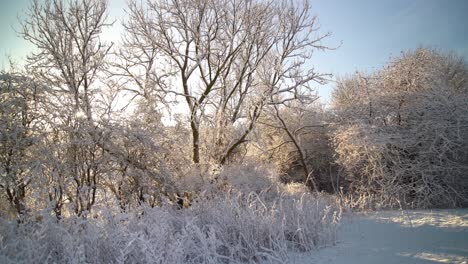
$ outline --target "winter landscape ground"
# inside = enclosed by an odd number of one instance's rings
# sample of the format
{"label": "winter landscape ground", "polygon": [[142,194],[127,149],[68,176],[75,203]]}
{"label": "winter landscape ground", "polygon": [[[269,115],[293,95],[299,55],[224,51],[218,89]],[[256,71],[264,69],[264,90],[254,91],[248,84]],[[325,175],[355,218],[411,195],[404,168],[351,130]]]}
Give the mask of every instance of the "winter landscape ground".
{"label": "winter landscape ground", "polygon": [[337,245],[309,254],[312,256],[296,256],[292,258],[291,263],[343,264],[347,263],[352,264],[359,263],[366,264],[379,263],[383,264],[400,263],[453,263],[464,264],[468,263],[468,210],[412,210],[384,211],[357,214],[345,220],[338,232]]}

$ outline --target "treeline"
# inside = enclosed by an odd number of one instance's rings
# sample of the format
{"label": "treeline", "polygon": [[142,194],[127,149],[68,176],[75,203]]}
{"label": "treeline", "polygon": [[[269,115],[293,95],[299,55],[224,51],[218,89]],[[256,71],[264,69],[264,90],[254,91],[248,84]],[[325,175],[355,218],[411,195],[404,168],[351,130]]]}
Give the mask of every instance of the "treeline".
{"label": "treeline", "polygon": [[33,1],[19,34],[35,46],[35,51],[28,57],[25,70],[12,69],[0,75],[1,108],[0,113],[0,183],[2,214],[21,216],[40,211],[52,212],[58,219],[71,215],[88,218],[96,206],[114,208],[118,211],[139,210],[144,206],[156,207],[191,199],[201,193],[233,190],[260,191],[267,189],[277,181],[303,183],[311,190],[341,194],[352,206],[363,207],[375,206],[448,207],[467,205],[468,193],[468,91],[466,63],[463,59],[422,48],[394,59],[383,69],[372,74],[358,74],[339,80],[334,91],[331,108],[322,107],[316,102],[315,85],[323,83],[331,76],[315,72],[310,62],[313,50],[329,49],[321,42],[330,34],[320,34],[308,2],[224,0],[183,1],[167,0],[129,3],[123,23],[122,42],[114,44],[102,41],[102,32],[113,23],[107,19],[107,2],[99,0],[65,1]]}

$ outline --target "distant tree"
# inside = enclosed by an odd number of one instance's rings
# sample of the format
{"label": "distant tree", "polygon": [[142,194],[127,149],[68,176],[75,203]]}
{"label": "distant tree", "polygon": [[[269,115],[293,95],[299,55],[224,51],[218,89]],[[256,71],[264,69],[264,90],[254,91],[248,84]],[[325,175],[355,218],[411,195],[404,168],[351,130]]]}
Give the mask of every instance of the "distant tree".
{"label": "distant tree", "polygon": [[286,182],[296,181],[306,183],[311,189],[333,191],[336,187],[336,178],[330,178],[336,176],[334,172],[333,157],[333,150],[329,136],[331,119],[328,111],[316,102],[309,104],[305,104],[296,102],[293,104],[288,104],[287,107],[280,107],[277,105],[271,105],[270,111],[266,112],[259,121],[259,130],[257,139],[252,144],[255,148],[257,153],[261,153],[263,162],[271,162],[276,165],[282,175],[282,179]]}

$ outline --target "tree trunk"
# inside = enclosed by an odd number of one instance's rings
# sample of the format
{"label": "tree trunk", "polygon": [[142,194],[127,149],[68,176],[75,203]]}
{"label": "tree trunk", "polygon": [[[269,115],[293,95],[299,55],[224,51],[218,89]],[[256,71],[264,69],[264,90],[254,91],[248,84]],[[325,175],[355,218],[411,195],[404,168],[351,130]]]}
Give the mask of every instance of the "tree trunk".
{"label": "tree trunk", "polygon": [[194,117],[192,116],[190,124],[191,125],[192,135],[192,143],[193,157],[193,161],[195,164],[199,164],[200,162],[200,148],[199,144],[200,142],[199,127]]}

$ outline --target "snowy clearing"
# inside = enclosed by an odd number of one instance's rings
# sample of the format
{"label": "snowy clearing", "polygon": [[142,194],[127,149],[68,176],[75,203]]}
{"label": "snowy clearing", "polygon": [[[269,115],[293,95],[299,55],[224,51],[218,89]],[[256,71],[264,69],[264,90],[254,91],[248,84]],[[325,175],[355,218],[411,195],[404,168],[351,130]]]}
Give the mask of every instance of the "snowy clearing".
{"label": "snowy clearing", "polygon": [[335,247],[326,248],[317,252],[311,252],[310,256],[296,256],[290,263],[316,263],[323,264],[328,263],[332,264],[351,263],[373,264],[408,263],[468,263],[468,208],[463,210],[407,211],[385,211],[359,215],[344,221],[338,234],[338,243]]}

